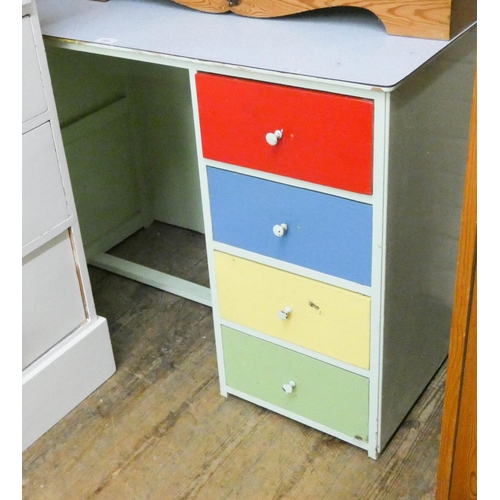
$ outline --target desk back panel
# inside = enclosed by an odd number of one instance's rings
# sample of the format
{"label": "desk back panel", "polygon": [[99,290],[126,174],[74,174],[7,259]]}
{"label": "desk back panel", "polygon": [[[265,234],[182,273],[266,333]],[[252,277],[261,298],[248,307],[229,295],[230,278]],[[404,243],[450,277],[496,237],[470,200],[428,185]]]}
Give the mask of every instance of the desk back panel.
{"label": "desk back panel", "polygon": [[134,232],[156,220],[201,232],[204,232],[191,100],[189,92],[189,76],[186,70],[142,63],[98,55],[51,49],[49,53],[49,63],[53,76],[56,100],[63,127],[63,134],[86,251],[89,255],[109,249]]}

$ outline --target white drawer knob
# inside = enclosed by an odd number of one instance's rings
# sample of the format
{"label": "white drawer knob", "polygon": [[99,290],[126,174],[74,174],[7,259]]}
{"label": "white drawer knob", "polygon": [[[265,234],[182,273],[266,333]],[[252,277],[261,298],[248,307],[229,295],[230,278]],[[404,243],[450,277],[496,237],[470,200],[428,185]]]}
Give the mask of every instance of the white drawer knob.
{"label": "white drawer knob", "polygon": [[295,382],[294,381],[290,381],[282,386],[283,391],[287,394],[291,394],[296,386]]}
{"label": "white drawer knob", "polygon": [[282,320],[284,320],[288,319],[289,316],[292,311],[293,310],[289,307],[285,307],[284,309],[279,311],[278,313],[278,317]]}
{"label": "white drawer knob", "polygon": [[288,228],[287,224],[283,223],[281,224],[277,224],[273,226],[273,231],[274,235],[278,237],[282,237],[286,232]]}
{"label": "white drawer knob", "polygon": [[276,130],[274,133],[270,132],[266,134],[266,140],[269,145],[274,146],[278,143],[278,140],[282,138],[283,134],[283,130]]}

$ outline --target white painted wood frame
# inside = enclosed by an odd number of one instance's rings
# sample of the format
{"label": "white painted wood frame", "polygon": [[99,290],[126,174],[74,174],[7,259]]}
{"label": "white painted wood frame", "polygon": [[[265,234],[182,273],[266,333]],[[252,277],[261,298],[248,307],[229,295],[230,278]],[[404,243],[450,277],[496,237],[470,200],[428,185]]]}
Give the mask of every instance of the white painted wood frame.
{"label": "white painted wood frame", "polygon": [[[27,179],[27,201],[23,208],[23,216],[36,223],[30,224],[30,228],[40,228],[39,233],[31,231],[23,249],[23,302],[23,342],[27,344],[22,374],[23,427],[22,448],[26,449],[114,373],[115,365],[107,322],[96,313],[64,151],[35,1],[23,1],[23,31],[32,29],[32,38],[23,36],[23,58],[25,54],[25,44],[34,43],[36,58],[31,57],[22,64],[35,65],[31,71],[23,72],[23,76],[29,79],[35,74],[41,77],[46,105],[35,109],[28,105],[29,115],[23,117],[23,143],[27,149],[23,151],[23,165],[31,175],[47,161],[46,150],[37,140],[50,144],[51,183],[47,182],[47,175],[41,175],[39,186],[32,186]],[[29,82],[23,82],[23,98],[31,99]],[[53,196],[59,199],[62,210],[53,210]],[[39,216],[31,212],[44,210],[50,208],[52,213]],[[42,200],[49,190],[49,202]],[[43,130],[44,134],[31,134]],[[33,149],[38,152],[32,158]]]}

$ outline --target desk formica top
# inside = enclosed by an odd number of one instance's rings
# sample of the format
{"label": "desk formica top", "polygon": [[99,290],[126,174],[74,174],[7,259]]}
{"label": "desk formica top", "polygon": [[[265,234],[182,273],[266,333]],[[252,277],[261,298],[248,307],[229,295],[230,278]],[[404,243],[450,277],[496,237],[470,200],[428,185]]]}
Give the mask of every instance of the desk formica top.
{"label": "desk formica top", "polygon": [[290,16],[268,19],[247,18],[233,14],[212,14],[196,11],[166,0],[109,0],[105,2],[89,0],[38,0],[37,4],[43,36],[61,41],[68,48],[117,56],[150,61],[156,57],[163,64],[189,67],[193,62],[202,66],[225,66],[259,72],[282,73],[300,78],[325,80],[387,90],[391,90],[406,77],[445,48],[451,42],[386,35],[383,25],[373,14],[363,9],[349,8],[331,8]]}

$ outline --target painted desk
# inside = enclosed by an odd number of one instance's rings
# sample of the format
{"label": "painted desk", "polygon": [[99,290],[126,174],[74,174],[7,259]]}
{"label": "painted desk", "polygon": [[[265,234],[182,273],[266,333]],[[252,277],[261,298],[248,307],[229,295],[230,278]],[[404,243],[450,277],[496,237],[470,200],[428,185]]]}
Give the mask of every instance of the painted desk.
{"label": "painted desk", "polygon": [[[264,20],[199,13],[168,2],[113,0],[103,3],[72,0],[41,0],[39,8],[63,131],[87,256],[90,262],[213,307],[221,393],[236,395],[366,449],[371,458],[377,457],[447,355],[475,56],[475,27],[450,42],[387,36],[380,22],[368,12],[346,9]],[[154,219],[205,233],[211,290],[110,256],[108,249]],[[104,208],[102,200],[115,200]]]}

